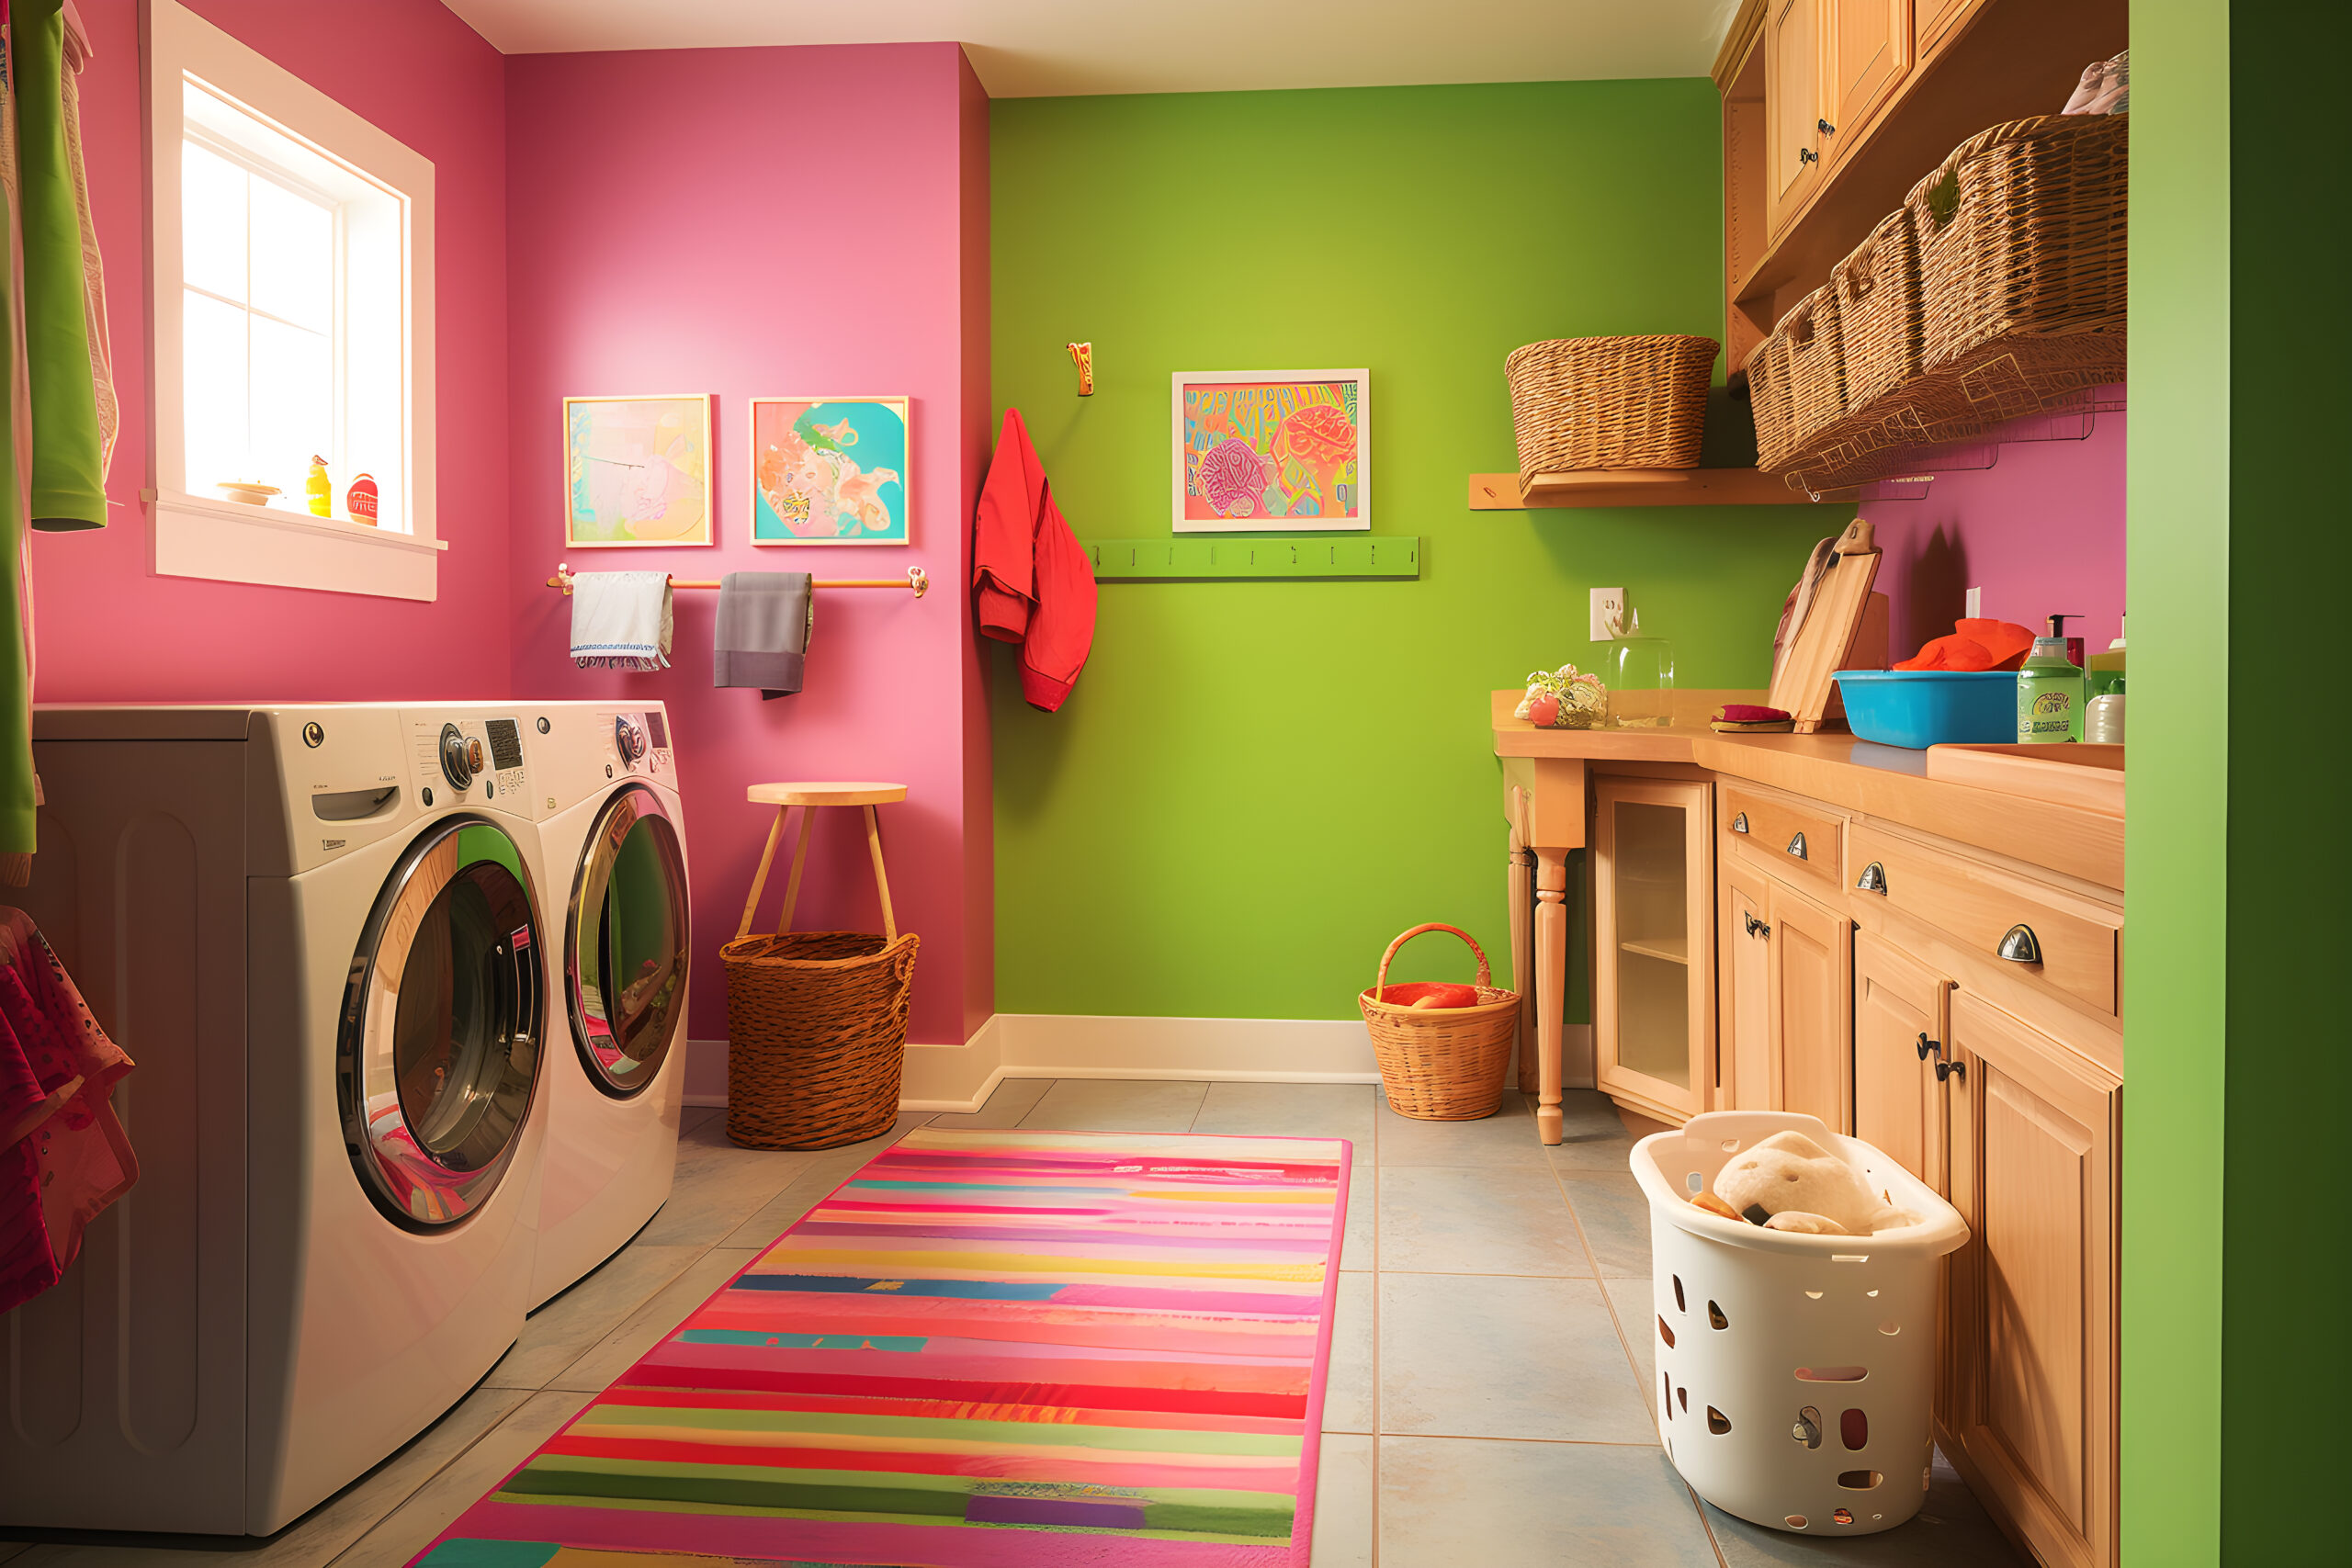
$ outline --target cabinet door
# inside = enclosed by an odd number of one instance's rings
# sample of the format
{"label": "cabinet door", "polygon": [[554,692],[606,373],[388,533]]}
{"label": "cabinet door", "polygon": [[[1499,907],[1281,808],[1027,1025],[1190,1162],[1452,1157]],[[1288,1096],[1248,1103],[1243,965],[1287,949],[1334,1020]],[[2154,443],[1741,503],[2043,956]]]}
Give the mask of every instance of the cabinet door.
{"label": "cabinet door", "polygon": [[1835,1132],[1850,1132],[1851,927],[1843,913],[1835,913],[1776,881],[1770,884],[1770,1021],[1781,1097],[1779,1109],[1817,1116]]}
{"label": "cabinet door", "polygon": [[1994,1492],[2043,1563],[2107,1568],[2116,1562],[2116,1252],[2120,1085],[2086,1057],[1963,991],[1951,1004],[1951,1197],[1971,1226],[1971,1241],[1955,1260],[1951,1317],[1956,1435],[1977,1479]]}
{"label": "cabinet door", "polygon": [[1931,1066],[1946,1048],[1951,982],[1871,932],[1859,932],[1854,942],[1853,1006],[1854,1135],[1885,1151],[1934,1190],[1946,1190],[1945,1094]]}
{"label": "cabinet door", "polygon": [[1708,1108],[1714,1082],[1713,938],[1711,785],[1704,782],[1604,777],[1596,780],[1591,853],[1596,883],[1595,1033],[1599,1088],[1679,1120]]}
{"label": "cabinet door", "polygon": [[1915,61],[1924,62],[1939,50],[1951,37],[1958,23],[1976,7],[1980,0],[1916,0],[1912,27]]}
{"label": "cabinet door", "polygon": [[1777,237],[1822,178],[1821,142],[1816,123],[1823,114],[1821,25],[1825,0],[1770,0],[1766,21],[1767,229]]}
{"label": "cabinet door", "polygon": [[1743,1110],[1777,1109],[1771,1050],[1768,878],[1725,855],[1719,885],[1720,931],[1718,1001],[1721,1107]]}
{"label": "cabinet door", "polygon": [[1913,60],[1912,0],[1831,0],[1825,17],[1826,81],[1823,142],[1825,163],[1838,163],[1845,149],[1858,144],[1869,120],[1907,75]]}

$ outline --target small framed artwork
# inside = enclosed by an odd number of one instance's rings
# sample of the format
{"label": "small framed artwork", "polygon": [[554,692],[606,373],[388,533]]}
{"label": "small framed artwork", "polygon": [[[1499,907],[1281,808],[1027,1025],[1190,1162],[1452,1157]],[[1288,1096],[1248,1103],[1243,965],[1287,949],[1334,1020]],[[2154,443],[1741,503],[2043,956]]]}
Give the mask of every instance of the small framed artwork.
{"label": "small framed artwork", "polygon": [[907,545],[910,541],[910,400],[904,396],[759,397],[751,400],[752,539],[758,546]]}
{"label": "small framed artwork", "polygon": [[1199,373],[1177,372],[1171,378],[1173,459],[1171,523],[1175,533],[1368,530],[1368,372],[1363,369]]}
{"label": "small framed artwork", "polygon": [[714,543],[710,500],[711,395],[704,394],[565,398],[563,409],[566,496],[565,542],[568,547],[708,546]]}

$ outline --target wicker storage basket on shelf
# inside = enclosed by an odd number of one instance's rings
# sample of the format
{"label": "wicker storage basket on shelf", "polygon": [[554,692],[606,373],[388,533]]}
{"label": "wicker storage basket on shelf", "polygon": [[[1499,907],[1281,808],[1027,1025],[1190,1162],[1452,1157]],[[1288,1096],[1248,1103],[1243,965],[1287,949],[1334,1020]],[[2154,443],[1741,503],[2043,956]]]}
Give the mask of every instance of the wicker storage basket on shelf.
{"label": "wicker storage basket on shelf", "polygon": [[1846,399],[1850,413],[1864,413],[1881,398],[1919,377],[1922,367],[1922,327],[1919,276],[1910,209],[1907,206],[1883,219],[1853,252],[1833,267],[1829,284],[1838,304]]}
{"label": "wicker storage basket on shelf", "polygon": [[1553,340],[1530,344],[1512,352],[1506,359],[1521,482],[1542,473],[1600,468],[1690,468],[1698,466],[1712,367],[1720,345],[1712,338],[1673,335]]}
{"label": "wicker storage basket on shelf", "polygon": [[729,1062],[728,1136],[738,1145],[773,1149],[824,1149],[875,1137],[891,1128],[898,1114],[912,973],[919,943],[916,934],[783,931],[737,938],[720,950],[728,981]]}
{"label": "wicker storage basket on shelf", "polygon": [[1796,453],[1786,343],[1776,334],[1768,334],[1751,352],[1746,363],[1751,412],[1756,433],[1758,468],[1769,472],[1780,471]]}
{"label": "wicker storage basket on shelf", "polygon": [[1923,365],[1960,374],[2007,355],[2023,377],[2047,393],[2119,378],[2125,367],[2128,115],[2043,116],[1995,127],[1962,142],[1909,198],[1923,294]]}
{"label": "wicker storage basket on shelf", "polygon": [[[1492,986],[1489,961],[1474,939],[1450,924],[1426,923],[1405,931],[1391,942],[1381,959],[1374,987],[1360,994],[1359,1002],[1372,1038],[1388,1102],[1398,1113],[1418,1119],[1443,1121],[1479,1119],[1493,1113],[1500,1105],[1520,1010],[1519,995]],[[1389,964],[1407,941],[1429,931],[1447,931],[1462,939],[1476,955],[1478,1004],[1470,1007],[1415,1009],[1385,1002]]]}
{"label": "wicker storage basket on shelf", "polygon": [[1789,370],[1792,435],[1798,448],[1804,448],[1843,419],[1847,407],[1839,310],[1835,288],[1825,284],[1784,314],[1772,334],[1782,341]]}

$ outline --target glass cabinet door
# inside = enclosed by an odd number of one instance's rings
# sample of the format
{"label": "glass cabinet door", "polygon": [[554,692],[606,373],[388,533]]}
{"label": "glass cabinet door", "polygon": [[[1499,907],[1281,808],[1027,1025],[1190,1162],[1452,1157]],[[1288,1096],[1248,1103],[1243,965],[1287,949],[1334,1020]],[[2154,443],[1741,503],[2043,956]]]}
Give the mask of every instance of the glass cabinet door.
{"label": "glass cabinet door", "polygon": [[1599,1083],[1601,1089],[1664,1119],[1679,1122],[1710,1106],[1715,1078],[1714,1021],[1712,1001],[1713,910],[1710,784],[1705,782],[1603,776],[1596,780],[1593,843],[1596,888],[1595,1013]]}

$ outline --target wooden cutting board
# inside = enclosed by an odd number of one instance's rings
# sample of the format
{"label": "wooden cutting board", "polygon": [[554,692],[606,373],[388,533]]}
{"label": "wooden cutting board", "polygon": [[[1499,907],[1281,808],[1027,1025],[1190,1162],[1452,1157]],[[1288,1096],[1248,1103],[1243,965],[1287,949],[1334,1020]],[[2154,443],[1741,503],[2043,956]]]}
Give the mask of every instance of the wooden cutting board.
{"label": "wooden cutting board", "polygon": [[1821,729],[1834,688],[1833,672],[1848,666],[1881,559],[1870,522],[1858,516],[1836,543],[1836,560],[1817,585],[1787,657],[1772,682],[1767,705],[1792,714],[1797,733],[1810,733]]}

